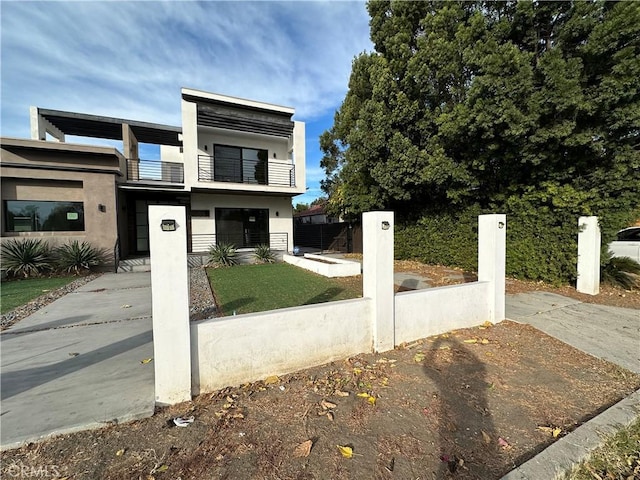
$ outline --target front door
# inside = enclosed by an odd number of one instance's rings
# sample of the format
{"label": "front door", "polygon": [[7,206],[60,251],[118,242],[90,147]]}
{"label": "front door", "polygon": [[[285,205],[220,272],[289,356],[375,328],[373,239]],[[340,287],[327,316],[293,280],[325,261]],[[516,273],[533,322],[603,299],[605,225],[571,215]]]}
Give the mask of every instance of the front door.
{"label": "front door", "polygon": [[[135,199],[135,249],[137,254],[149,254],[149,235],[148,212],[148,205],[175,205],[178,203],[174,200],[161,200]],[[187,224],[188,234],[190,229]]]}

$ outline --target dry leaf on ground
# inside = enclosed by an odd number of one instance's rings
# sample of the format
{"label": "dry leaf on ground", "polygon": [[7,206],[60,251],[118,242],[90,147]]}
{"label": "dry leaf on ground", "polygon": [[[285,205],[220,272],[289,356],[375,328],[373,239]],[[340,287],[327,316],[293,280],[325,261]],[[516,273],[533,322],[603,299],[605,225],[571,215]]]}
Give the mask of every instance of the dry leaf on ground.
{"label": "dry leaf on ground", "polygon": [[346,458],[352,458],[353,456],[353,448],[349,446],[345,446],[337,445],[337,447],[342,456]]}
{"label": "dry leaf on ground", "polygon": [[307,457],[310,453],[311,449],[313,445],[313,441],[312,440],[308,440],[304,442],[303,442],[296,446],[294,450],[293,451],[293,456],[296,457]]}

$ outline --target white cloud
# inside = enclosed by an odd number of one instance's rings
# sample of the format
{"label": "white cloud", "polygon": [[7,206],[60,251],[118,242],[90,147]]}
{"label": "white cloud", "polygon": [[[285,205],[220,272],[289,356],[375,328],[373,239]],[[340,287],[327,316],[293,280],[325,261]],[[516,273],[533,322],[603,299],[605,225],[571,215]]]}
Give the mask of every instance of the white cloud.
{"label": "white cloud", "polygon": [[371,46],[368,36],[368,17],[363,2],[203,2],[73,2],[33,3],[3,2],[1,22],[2,86],[2,136],[29,136],[28,105],[180,125],[180,87],[184,86],[296,107],[296,118],[309,121],[336,109],[344,98],[353,57]]}

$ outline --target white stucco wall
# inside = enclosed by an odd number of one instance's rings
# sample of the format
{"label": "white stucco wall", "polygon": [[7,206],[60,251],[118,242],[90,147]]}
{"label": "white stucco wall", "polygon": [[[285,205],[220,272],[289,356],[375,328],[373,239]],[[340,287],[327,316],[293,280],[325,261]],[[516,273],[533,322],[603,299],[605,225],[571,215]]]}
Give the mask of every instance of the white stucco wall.
{"label": "white stucco wall", "polygon": [[[196,395],[229,386],[262,379],[272,375],[280,375],[343,358],[371,350],[371,344],[370,299],[355,299],[308,306],[276,310],[262,313],[241,315],[209,320],[191,325],[192,374],[192,394]],[[344,321],[346,317],[350,320],[347,327]]]}
{"label": "white stucco wall", "polygon": [[306,126],[304,122],[296,121],[294,123],[292,158],[294,159],[296,171],[295,170],[296,186],[295,190],[301,193],[306,192],[306,139],[305,134]]}
{"label": "white stucco wall", "polygon": [[577,286],[576,287],[578,292],[594,295],[599,294],[600,277],[601,233],[597,216],[580,216],[578,222],[579,231],[578,238]]}
{"label": "white stucco wall", "polygon": [[168,145],[160,145],[160,160],[167,162],[184,163],[183,154],[180,150],[180,147]]}
{"label": "white stucco wall", "polygon": [[195,103],[186,101],[183,98],[181,102],[182,118],[183,157],[185,159],[184,164],[184,175],[185,189],[189,191],[192,187],[198,177],[198,163],[197,165],[198,145],[197,116],[197,107]]}
{"label": "white stucco wall", "polygon": [[[193,187],[204,188],[215,188],[223,190],[254,192],[285,192],[297,194],[305,193],[306,189],[305,148],[305,122],[294,122],[294,131],[291,139],[273,136],[230,131],[222,129],[201,126],[197,126],[197,108],[195,103],[182,100],[183,155],[185,167],[185,189],[190,191]],[[294,188],[288,186],[244,184],[225,182],[198,181],[198,155],[213,155],[212,147],[216,144],[267,149],[270,162],[293,162],[295,166],[295,174],[296,184]],[[276,158],[272,158],[275,152]]]}
{"label": "white stucco wall", "polygon": [[288,160],[288,138],[270,136],[223,130],[210,127],[204,127],[200,126],[198,129],[198,155],[213,155],[213,144],[221,145],[260,149],[267,149],[269,162],[274,159],[273,155],[275,152],[277,160]]}
{"label": "white stucco wall", "polygon": [[[191,354],[189,323],[189,276],[187,264],[187,253],[185,247],[187,235],[185,206],[150,205],[148,210],[151,265],[152,315],[154,355],[155,389],[156,404],[170,405],[190,400]],[[173,231],[162,230],[161,224],[168,220],[175,221],[177,228]]]}
{"label": "white stucco wall", "polygon": [[481,324],[490,319],[490,301],[489,282],[475,282],[473,283],[397,293],[395,297],[395,340],[396,344],[407,342],[433,335],[437,335],[454,329],[465,328]]}
{"label": "white stucco wall", "polygon": [[191,197],[191,210],[210,210],[210,217],[191,217],[192,235],[216,234],[215,217],[215,208],[252,208],[269,209],[269,233],[286,233],[288,237],[288,251],[293,248],[293,211],[290,197],[268,196],[251,196],[193,193]]}

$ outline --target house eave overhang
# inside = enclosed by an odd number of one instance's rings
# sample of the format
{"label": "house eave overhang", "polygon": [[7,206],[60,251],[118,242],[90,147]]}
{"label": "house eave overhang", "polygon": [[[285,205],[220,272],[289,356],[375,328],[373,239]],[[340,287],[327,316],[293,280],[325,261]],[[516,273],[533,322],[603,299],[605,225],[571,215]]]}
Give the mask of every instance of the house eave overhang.
{"label": "house eave overhang", "polygon": [[182,98],[186,101],[195,103],[197,111],[197,125],[201,126],[233,131],[286,138],[290,138],[293,132],[294,124],[292,117],[295,112],[293,108],[264,103],[260,102],[187,89],[182,89]]}

